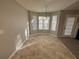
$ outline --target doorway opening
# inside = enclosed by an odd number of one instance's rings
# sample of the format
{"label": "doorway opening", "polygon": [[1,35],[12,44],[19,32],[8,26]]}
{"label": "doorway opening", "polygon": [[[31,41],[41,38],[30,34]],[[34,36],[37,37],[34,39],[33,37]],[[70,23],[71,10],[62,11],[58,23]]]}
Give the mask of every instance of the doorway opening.
{"label": "doorway opening", "polygon": [[76,35],[76,39],[79,40],[79,27]]}

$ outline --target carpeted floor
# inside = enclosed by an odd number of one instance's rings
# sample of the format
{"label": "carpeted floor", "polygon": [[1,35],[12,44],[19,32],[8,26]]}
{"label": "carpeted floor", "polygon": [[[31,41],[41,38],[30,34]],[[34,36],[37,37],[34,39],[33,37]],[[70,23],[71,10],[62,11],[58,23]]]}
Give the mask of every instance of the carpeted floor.
{"label": "carpeted floor", "polygon": [[59,38],[49,36],[47,35],[40,35],[35,37],[29,38],[31,39],[27,42],[25,42],[24,46],[19,50],[18,50],[14,56],[13,55],[12,59],[77,59],[75,57],[63,43],[59,40],[57,39]]}

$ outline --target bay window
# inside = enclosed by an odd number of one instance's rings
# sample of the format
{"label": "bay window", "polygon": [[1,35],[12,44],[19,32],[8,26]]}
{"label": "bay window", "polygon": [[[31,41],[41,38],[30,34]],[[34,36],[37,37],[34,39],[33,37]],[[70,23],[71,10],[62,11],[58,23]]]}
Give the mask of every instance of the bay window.
{"label": "bay window", "polygon": [[54,32],[55,33],[57,29],[57,23],[58,19],[57,21],[58,17],[57,15],[47,14],[47,15],[40,13],[38,13],[34,14],[36,13],[32,14],[34,13],[30,14],[31,18],[30,16],[30,27],[31,33],[40,31],[44,30],[43,31],[45,30],[47,33],[48,31],[53,33]]}

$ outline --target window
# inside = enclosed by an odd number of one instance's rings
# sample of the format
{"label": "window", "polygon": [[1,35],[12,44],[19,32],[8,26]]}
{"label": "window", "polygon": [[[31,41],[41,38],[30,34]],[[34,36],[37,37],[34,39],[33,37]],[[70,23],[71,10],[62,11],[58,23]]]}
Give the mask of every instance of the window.
{"label": "window", "polygon": [[75,17],[70,17],[68,16],[67,18],[65,30],[64,35],[71,35],[74,23],[75,19]]}
{"label": "window", "polygon": [[32,16],[31,23],[31,30],[37,30],[37,16]]}
{"label": "window", "polygon": [[44,21],[44,30],[48,30],[49,28],[49,23],[50,17],[46,17],[46,19]]}
{"label": "window", "polygon": [[49,23],[50,17],[48,15],[47,17],[43,16],[39,16],[38,20],[39,18],[39,30],[48,30],[49,28]]}
{"label": "window", "polygon": [[44,17],[43,16],[39,16],[39,29],[42,30],[43,28]]}
{"label": "window", "polygon": [[52,22],[51,25],[52,23],[51,28],[52,31],[56,31],[57,20],[57,16],[52,16]]}

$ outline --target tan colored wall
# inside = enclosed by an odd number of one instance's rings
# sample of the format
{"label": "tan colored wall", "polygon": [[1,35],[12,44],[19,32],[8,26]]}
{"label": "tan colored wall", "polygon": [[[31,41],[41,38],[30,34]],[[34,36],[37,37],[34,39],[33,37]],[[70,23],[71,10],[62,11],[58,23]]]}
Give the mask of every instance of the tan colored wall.
{"label": "tan colored wall", "polygon": [[17,4],[15,0],[0,0],[0,31],[1,29],[5,32],[1,34],[0,35],[0,59],[8,59],[8,58],[10,55],[15,49],[16,38],[17,34],[21,33],[19,34],[21,34],[23,39],[25,38],[24,33],[25,27],[26,27],[27,13],[22,7]]}

